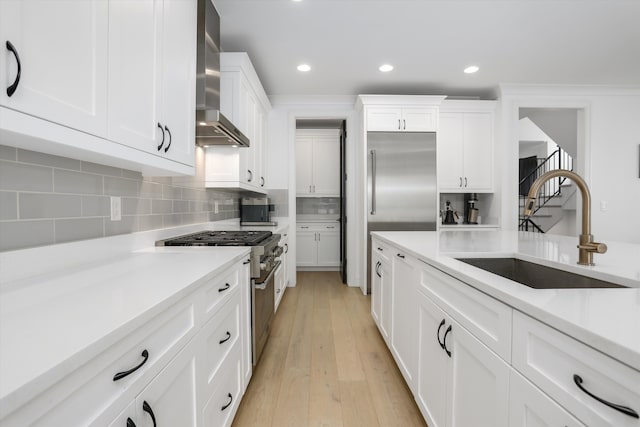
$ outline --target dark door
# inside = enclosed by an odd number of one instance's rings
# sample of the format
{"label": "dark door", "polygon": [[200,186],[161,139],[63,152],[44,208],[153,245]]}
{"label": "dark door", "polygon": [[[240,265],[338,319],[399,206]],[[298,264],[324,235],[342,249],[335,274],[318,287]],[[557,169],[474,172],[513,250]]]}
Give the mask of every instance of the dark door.
{"label": "dark door", "polygon": [[341,270],[342,283],[347,284],[347,236],[346,232],[347,228],[346,205],[346,138],[347,134],[346,129],[346,120],[343,120],[341,125],[340,138],[340,180],[341,184],[340,189],[340,248]]}

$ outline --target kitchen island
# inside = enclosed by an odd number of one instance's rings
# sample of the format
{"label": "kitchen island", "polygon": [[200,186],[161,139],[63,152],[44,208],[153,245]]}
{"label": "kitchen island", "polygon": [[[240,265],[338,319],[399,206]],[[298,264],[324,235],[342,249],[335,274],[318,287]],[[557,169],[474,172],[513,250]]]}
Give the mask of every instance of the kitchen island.
{"label": "kitchen island", "polygon": [[[484,231],[396,232],[373,232],[372,259],[372,314],[429,425],[439,426],[452,417],[465,424],[465,413],[473,416],[478,425],[526,425],[525,419],[532,413],[553,424],[637,426],[640,394],[640,245],[610,242],[608,253],[595,255],[595,267],[577,266],[577,238],[519,232]],[[469,265],[457,258],[516,258],[619,284],[629,288],[591,289],[534,289]],[[625,408],[613,409],[584,393],[582,387]],[[440,380],[446,398],[433,394]],[[631,415],[621,412],[631,407]]]}

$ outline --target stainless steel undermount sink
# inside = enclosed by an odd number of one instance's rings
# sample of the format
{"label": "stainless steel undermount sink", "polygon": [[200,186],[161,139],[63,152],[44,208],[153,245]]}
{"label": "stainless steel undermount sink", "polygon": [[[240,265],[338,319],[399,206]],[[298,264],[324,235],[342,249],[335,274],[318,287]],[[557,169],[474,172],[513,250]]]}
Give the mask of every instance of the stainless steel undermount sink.
{"label": "stainless steel undermount sink", "polygon": [[481,269],[498,275],[536,289],[592,288],[625,288],[625,286],[557,269],[514,258],[458,258],[456,259]]}

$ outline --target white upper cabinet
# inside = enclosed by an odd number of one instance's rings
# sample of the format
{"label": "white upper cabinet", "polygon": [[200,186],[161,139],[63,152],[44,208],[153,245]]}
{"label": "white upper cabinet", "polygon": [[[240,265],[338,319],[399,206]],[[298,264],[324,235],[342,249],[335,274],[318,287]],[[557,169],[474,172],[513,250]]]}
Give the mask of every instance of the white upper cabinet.
{"label": "white upper cabinet", "polygon": [[194,174],[196,24],[198,2],[179,0],[97,0],[56,2],[37,0],[2,0],[0,4],[0,31],[4,52],[0,57],[0,81],[5,86],[0,94],[0,133],[5,144],[27,149],[139,171],[151,175],[167,175]]}
{"label": "white upper cabinet", "polygon": [[364,131],[385,132],[435,132],[438,128],[438,107],[446,97],[442,96],[423,96],[379,95],[359,95],[358,104],[364,108],[363,117],[365,124]]}
{"label": "white upper cabinet", "polygon": [[301,196],[334,197],[339,197],[340,193],[340,141],[339,130],[335,129],[296,130],[296,195]]}
{"label": "white upper cabinet", "polygon": [[224,146],[211,146],[206,149],[205,165],[206,175],[206,186],[210,188],[238,188],[265,194],[267,189],[265,160],[267,131],[266,126],[266,118],[271,108],[270,103],[250,60],[246,53],[232,53],[222,52],[221,57],[221,112],[239,128],[250,140],[250,146],[246,148],[236,148]]}
{"label": "white upper cabinet", "polygon": [[494,125],[494,115],[495,101],[445,101],[440,108],[439,125],[437,136],[438,176],[438,184],[440,192],[493,192]]}
{"label": "white upper cabinet", "polygon": [[[37,0],[1,0],[0,5],[0,36],[3,52],[0,61],[0,81],[3,87],[0,93],[0,105],[26,114],[98,136],[106,137],[107,121],[107,85],[108,57],[107,53],[108,33],[108,0],[67,1],[61,2]],[[10,97],[7,91],[11,86],[13,90]]]}
{"label": "white upper cabinet", "polygon": [[438,107],[370,107],[367,112],[367,131],[374,131],[401,132],[431,132],[436,131],[438,119]]}
{"label": "white upper cabinet", "polygon": [[143,151],[172,159],[190,165],[194,164],[195,82],[196,35],[194,28],[197,12],[195,2],[170,0],[141,0],[133,3],[121,0],[111,0],[109,14],[110,37],[109,42],[110,62],[109,83],[109,138]]}

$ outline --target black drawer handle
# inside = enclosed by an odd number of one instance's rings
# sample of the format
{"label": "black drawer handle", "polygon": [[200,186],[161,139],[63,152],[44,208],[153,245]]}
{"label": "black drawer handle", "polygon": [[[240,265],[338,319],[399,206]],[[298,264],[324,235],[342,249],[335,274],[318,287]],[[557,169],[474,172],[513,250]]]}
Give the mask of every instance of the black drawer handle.
{"label": "black drawer handle", "polygon": [[165,138],[165,132],[161,124],[158,121],[157,126],[162,132],[162,140],[160,144],[158,145],[157,149],[159,152],[162,148],[164,144]]}
{"label": "black drawer handle", "polygon": [[13,53],[17,63],[17,71],[16,76],[14,81],[6,90],[8,97],[11,97],[16,91],[20,81],[21,75],[21,62],[19,56],[15,47],[11,42],[7,40],[6,45],[7,50]]}
{"label": "black drawer handle", "polygon": [[631,408],[624,406],[616,404],[611,403],[593,394],[584,388],[582,385],[583,379],[578,375],[574,373],[573,378],[575,383],[579,389],[594,399],[616,410],[634,418],[639,418],[639,414]]}
{"label": "black drawer handle", "polygon": [[442,343],[439,338],[441,329],[445,324],[445,319],[442,319],[442,320],[437,330],[437,339],[439,344],[442,349],[445,349],[445,345],[443,341]]}
{"label": "black drawer handle", "polygon": [[285,245],[285,254],[287,254],[289,250],[288,248],[288,244],[286,242]]}
{"label": "black drawer handle", "polygon": [[150,416],[153,422],[153,426],[156,427],[156,421],[155,416],[151,407],[146,400],[143,403],[143,411],[147,412]]}
{"label": "black drawer handle", "polygon": [[229,331],[226,332],[226,337],[218,342],[220,343],[218,344],[222,344],[228,341],[231,337],[231,335]]}
{"label": "black drawer handle", "polygon": [[451,357],[451,353],[447,347],[446,345],[446,341],[447,335],[452,331],[452,327],[450,324],[449,327],[447,329],[443,338],[443,348],[449,357]]}
{"label": "black drawer handle", "polygon": [[397,256],[402,259],[406,258],[405,257],[405,256],[399,253],[398,252]]}
{"label": "black drawer handle", "polygon": [[119,380],[131,374],[136,371],[144,365],[147,361],[149,357],[149,352],[145,349],[140,355],[144,358],[142,362],[138,365],[131,369],[127,371],[117,373],[113,378],[114,382]]}
{"label": "black drawer handle", "polygon": [[127,418],[127,422],[126,427],[136,427],[136,425],[131,418]]}
{"label": "black drawer handle", "polygon": [[250,262],[250,260],[247,260],[243,262],[243,265],[249,264]]}
{"label": "black drawer handle", "polygon": [[377,250],[383,252],[383,248],[379,247],[378,246]]}
{"label": "black drawer handle", "polygon": [[228,283],[226,283],[224,287],[218,289],[218,292],[223,292],[229,289],[230,288],[230,284]]}
{"label": "black drawer handle", "polygon": [[221,407],[221,411],[223,411],[227,409],[232,403],[233,401],[233,397],[231,393],[228,393],[229,402]]}
{"label": "black drawer handle", "polygon": [[164,152],[166,153],[169,149],[171,145],[172,141],[172,136],[170,131],[168,127],[167,128],[166,124],[164,128],[169,135],[169,142],[167,146],[165,147]]}

